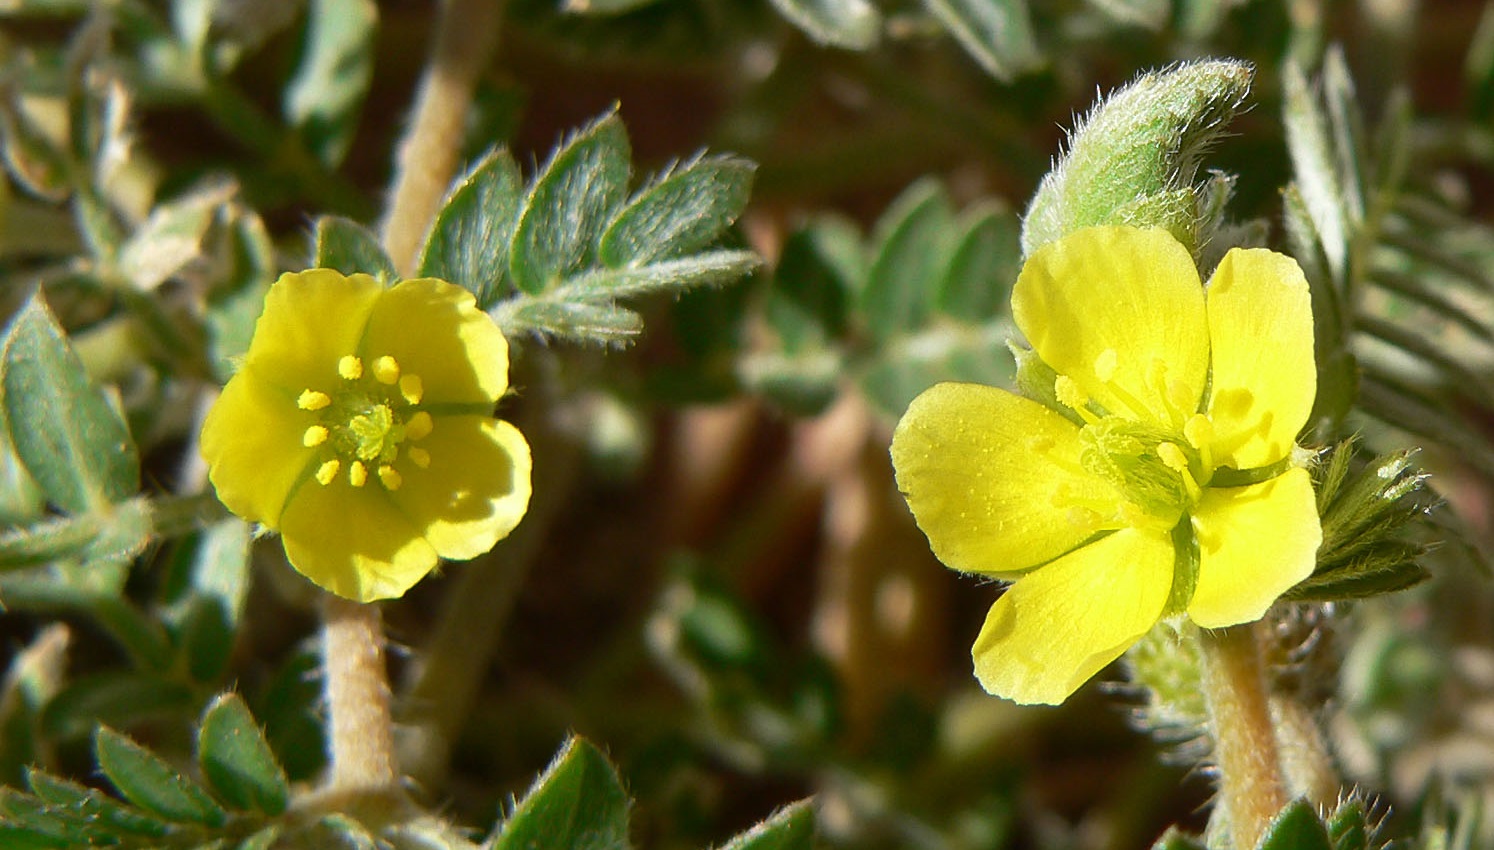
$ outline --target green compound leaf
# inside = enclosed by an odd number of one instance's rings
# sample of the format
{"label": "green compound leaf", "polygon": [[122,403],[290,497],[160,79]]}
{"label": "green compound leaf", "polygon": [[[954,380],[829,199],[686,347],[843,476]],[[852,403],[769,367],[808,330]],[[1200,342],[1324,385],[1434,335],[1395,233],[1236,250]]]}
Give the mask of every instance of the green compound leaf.
{"label": "green compound leaf", "polygon": [[378,16],[376,4],[370,0],[310,0],[299,50],[299,62],[285,89],[282,109],[288,121],[299,130],[308,147],[325,165],[334,166],[342,160],[351,143],[360,109],[372,76],[374,39]]}
{"label": "green compound leaf", "polygon": [[878,42],[882,25],[882,17],[876,7],[867,0],[772,0],[774,7],[788,20],[819,44],[856,50],[867,50]]}
{"label": "green compound leaf", "polygon": [[95,750],[100,769],[127,800],[144,810],[173,822],[220,826],[226,821],[226,812],[197,784],[179,773],[158,756],[127,737],[106,727],[99,727],[95,737]]}
{"label": "green compound leaf", "polygon": [[286,776],[248,708],[237,694],[227,693],[216,698],[204,713],[198,733],[198,758],[203,774],[222,800],[241,809],[251,809],[275,816],[284,812],[289,801],[289,788]]}
{"label": "green compound leaf", "polygon": [[60,559],[81,556],[84,550],[99,534],[98,520],[89,514],[75,517],[63,517],[26,526],[14,527],[0,533],[0,571],[30,567]]}
{"label": "green compound leaf", "polygon": [[507,151],[495,150],[487,153],[454,183],[428,234],[417,268],[419,276],[436,278],[460,285],[473,292],[481,309],[487,309],[503,294],[511,241],[522,193],[523,183],[519,168]]}
{"label": "green compound leaf", "polygon": [[0,788],[0,818],[39,837],[65,842],[64,847],[92,846],[95,834],[88,824],[64,810],[51,809],[36,798],[22,794],[9,787]]}
{"label": "green compound leaf", "polygon": [[603,265],[612,268],[636,266],[693,253],[710,245],[736,220],[748,201],[756,165],[751,162],[734,156],[724,155],[696,159],[682,166],[667,170],[635,195],[617,215],[602,236],[597,257]]}
{"label": "green compound leaf", "polygon": [[666,260],[639,267],[620,269],[603,269],[586,272],[568,280],[556,289],[554,295],[557,299],[582,301],[601,298],[622,298],[674,290],[682,290],[704,285],[718,285],[733,281],[751,272],[762,262],[753,251],[719,250],[671,260]]}
{"label": "green compound leaf", "polygon": [[1008,83],[1019,75],[1038,66],[1042,62],[1035,39],[1026,0],[923,0],[924,5],[946,28],[972,58],[994,77]]}
{"label": "green compound leaf", "polygon": [[1268,830],[1257,845],[1257,850],[1333,850],[1325,827],[1310,804],[1302,800],[1296,800],[1290,803],[1277,814]]}
{"label": "green compound leaf", "polygon": [[629,799],[613,766],[595,746],[580,738],[572,738],[525,795],[512,815],[501,824],[499,833],[489,842],[493,850],[530,850],[534,848],[565,848],[569,850],[617,850],[628,847]]}
{"label": "green compound leaf", "polygon": [[721,848],[721,850],[810,850],[813,844],[815,819],[811,802],[806,800],[794,803],[782,809],[748,831],[737,836]]}
{"label": "green compound leaf", "polygon": [[624,343],[636,337],[643,330],[643,319],[639,314],[626,308],[608,304],[538,300],[520,302],[511,310],[500,310],[493,316],[506,335],[534,332],[583,342]]}
{"label": "green compound leaf", "polygon": [[35,769],[28,772],[27,781],[34,795],[46,804],[64,809],[91,822],[100,833],[122,839],[129,837],[158,838],[166,835],[170,828],[168,823],[123,804],[97,791]]}
{"label": "green compound leaf", "polygon": [[625,128],[614,110],[567,139],[556,151],[533,182],[516,225],[509,268],[514,283],[523,293],[540,294],[583,267],[593,258],[598,238],[625,195],[630,171],[630,147]]}
{"label": "green compound leaf", "polygon": [[132,496],[139,488],[139,462],[136,447],[123,420],[94,387],[40,294],[33,294],[14,318],[5,336],[0,368],[4,410],[17,456],[53,503],[67,513],[101,511]]}
{"label": "green compound leaf", "polygon": [[943,258],[954,215],[946,193],[936,178],[925,178],[909,186],[889,207],[876,226],[873,242],[877,247],[861,298],[868,329],[875,339],[886,340],[905,330],[919,327],[926,319],[933,305],[935,291],[933,283]]}
{"label": "green compound leaf", "polygon": [[374,233],[357,222],[339,216],[322,216],[317,220],[315,230],[315,267],[336,270],[346,275],[365,273],[387,282],[399,279],[396,270]]}
{"label": "green compound leaf", "polygon": [[73,846],[63,839],[49,836],[43,833],[6,823],[0,821],[0,845],[10,850],[66,850]]}

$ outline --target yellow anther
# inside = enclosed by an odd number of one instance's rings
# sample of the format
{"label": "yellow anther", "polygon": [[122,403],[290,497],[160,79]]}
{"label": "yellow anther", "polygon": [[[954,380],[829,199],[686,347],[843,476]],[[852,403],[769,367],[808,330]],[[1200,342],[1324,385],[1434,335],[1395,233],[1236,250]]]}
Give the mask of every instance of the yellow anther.
{"label": "yellow anther", "polygon": [[1172,409],[1181,414],[1192,408],[1197,408],[1197,398],[1192,389],[1180,380],[1172,380],[1167,383],[1166,390],[1166,399]]}
{"label": "yellow anther", "polygon": [[399,378],[399,388],[402,395],[409,404],[419,404],[423,396],[423,381],[418,375],[408,374]]}
{"label": "yellow anther", "polygon": [[348,473],[349,483],[356,488],[364,486],[367,482],[368,474],[366,466],[361,461],[353,461],[349,467]]}
{"label": "yellow anther", "polygon": [[316,411],[328,407],[331,403],[330,396],[322,392],[306,389],[298,396],[297,405],[301,410]]}
{"label": "yellow anther", "polygon": [[1054,386],[1056,396],[1059,402],[1075,411],[1086,423],[1093,424],[1100,420],[1088,407],[1089,397],[1074,380],[1065,375],[1061,375],[1056,378]]}
{"label": "yellow anther", "polygon": [[1060,402],[1076,411],[1086,406],[1088,402],[1088,397],[1074,380],[1065,375],[1061,375],[1056,378],[1054,386],[1056,395]]}
{"label": "yellow anther", "polygon": [[434,425],[432,418],[428,412],[419,411],[405,423],[405,436],[412,440],[421,440],[432,432]]}
{"label": "yellow anther", "polygon": [[1156,450],[1159,457],[1167,467],[1178,473],[1191,501],[1196,503],[1202,496],[1201,489],[1193,475],[1186,457],[1181,448],[1172,442],[1163,442],[1158,445]]}
{"label": "yellow anther", "polygon": [[334,459],[323,462],[319,467],[315,475],[317,482],[324,486],[330,484],[335,478],[340,468],[341,464],[339,460]]}
{"label": "yellow anther", "polygon": [[1112,380],[1118,365],[1118,355],[1114,348],[1107,348],[1096,357],[1093,366],[1096,377],[1102,382],[1107,383]]}
{"label": "yellow anther", "polygon": [[383,465],[378,468],[377,473],[380,481],[386,489],[391,491],[398,490],[402,484],[402,476],[392,467],[388,465]]}
{"label": "yellow anther", "polygon": [[1157,455],[1168,468],[1181,473],[1188,470],[1188,461],[1181,449],[1176,444],[1169,442],[1162,442],[1157,445],[1156,450]]}
{"label": "yellow anther", "polygon": [[412,447],[408,449],[408,456],[412,463],[421,469],[425,469],[429,467],[431,460],[431,455],[427,450],[417,447]]}
{"label": "yellow anther", "polygon": [[1209,446],[1215,439],[1214,429],[1211,420],[1203,414],[1195,414],[1184,424],[1183,434],[1190,444],[1196,449],[1202,450]]}
{"label": "yellow anther", "polygon": [[363,373],[363,365],[361,359],[353,355],[346,355],[339,359],[337,366],[339,375],[344,379],[349,381],[356,380],[362,377]]}
{"label": "yellow anther", "polygon": [[326,427],[319,425],[314,425],[307,428],[303,435],[303,446],[309,448],[321,445],[326,442],[329,436],[329,431]]}
{"label": "yellow anther", "polygon": [[373,364],[373,372],[377,381],[383,384],[392,386],[400,380],[400,369],[393,356],[385,355],[376,359]]}

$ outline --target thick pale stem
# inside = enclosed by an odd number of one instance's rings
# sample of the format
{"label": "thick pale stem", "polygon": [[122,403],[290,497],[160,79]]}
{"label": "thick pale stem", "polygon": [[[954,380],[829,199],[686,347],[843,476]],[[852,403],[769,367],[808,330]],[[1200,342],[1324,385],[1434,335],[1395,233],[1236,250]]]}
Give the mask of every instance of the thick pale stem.
{"label": "thick pale stem", "polygon": [[375,604],[361,604],[326,593],[323,603],[323,648],[325,663],[325,696],[328,713],[328,730],[331,767],[326,786],[333,792],[375,792],[392,790],[396,782],[389,686],[384,654],[384,639],[380,610]]}
{"label": "thick pale stem", "polygon": [[464,124],[477,79],[494,51],[503,3],[498,0],[446,0],[431,62],[420,86],[412,127],[400,147],[397,159],[397,177],[382,234],[385,247],[399,274],[413,275],[421,243],[454,174]]}
{"label": "thick pale stem", "polygon": [[1214,758],[1220,774],[1219,801],[1234,850],[1250,850],[1256,846],[1273,818],[1287,802],[1280,764],[1279,747],[1272,719],[1260,648],[1252,624],[1198,633],[1203,662],[1203,680],[1214,746]]}

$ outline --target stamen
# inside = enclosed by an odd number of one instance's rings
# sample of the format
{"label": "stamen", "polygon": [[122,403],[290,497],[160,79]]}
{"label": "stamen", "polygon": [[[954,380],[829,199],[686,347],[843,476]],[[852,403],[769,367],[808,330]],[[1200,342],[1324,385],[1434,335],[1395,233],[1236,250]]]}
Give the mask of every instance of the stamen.
{"label": "stamen", "polygon": [[1107,348],[1096,357],[1093,365],[1093,369],[1096,376],[1102,383],[1109,383],[1114,376],[1118,363],[1118,355],[1114,348]]}
{"label": "stamen", "polygon": [[392,386],[400,380],[400,368],[392,356],[384,355],[375,360],[373,366],[374,375],[377,381],[383,384]]}
{"label": "stamen", "polygon": [[1089,398],[1074,380],[1065,375],[1060,375],[1055,379],[1054,386],[1056,396],[1061,403],[1075,411],[1086,423],[1093,424],[1099,421],[1097,416],[1088,409]]}
{"label": "stamen", "polygon": [[431,457],[429,452],[423,448],[415,447],[408,448],[408,456],[412,463],[422,469],[429,468]]}
{"label": "stamen", "polygon": [[351,381],[360,379],[363,374],[363,365],[361,359],[353,355],[346,355],[338,360],[338,373],[343,379]]}
{"label": "stamen", "polygon": [[419,404],[423,396],[423,381],[418,375],[408,374],[399,378],[399,386],[401,394],[410,405]]}
{"label": "stamen", "polygon": [[339,470],[341,465],[339,460],[334,459],[323,462],[319,467],[315,475],[317,482],[324,486],[328,485],[333,481]]}
{"label": "stamen", "polygon": [[1180,380],[1172,380],[1167,383],[1165,398],[1174,416],[1178,418],[1184,417],[1192,407],[1196,407],[1197,399],[1193,397],[1192,390]]}
{"label": "stamen", "polygon": [[[1151,419],[1153,415],[1150,408],[1119,384],[1113,382],[1106,385],[1106,390],[1115,396],[1127,409],[1132,419],[1143,421]],[[1161,362],[1154,360],[1154,365]]]}
{"label": "stamen", "polygon": [[326,427],[319,425],[314,425],[307,428],[303,435],[303,446],[310,448],[320,445],[327,441],[330,432]]}
{"label": "stamen", "polygon": [[368,475],[366,466],[361,461],[353,461],[349,467],[349,483],[356,488],[362,487],[366,484]]}
{"label": "stamen", "polygon": [[412,440],[421,440],[432,432],[434,424],[429,412],[419,411],[405,423],[405,436]]}
{"label": "stamen", "polygon": [[1191,472],[1187,459],[1180,447],[1170,442],[1158,443],[1156,451],[1158,456],[1167,467],[1178,473],[1191,500],[1196,503],[1201,497],[1201,489]]}
{"label": "stamen", "polygon": [[383,465],[378,468],[377,473],[380,481],[387,490],[394,491],[399,489],[402,484],[402,476],[394,469],[388,465]]}
{"label": "stamen", "polygon": [[1183,434],[1193,448],[1199,453],[1203,469],[1209,471],[1215,469],[1212,457],[1212,446],[1215,440],[1215,431],[1211,420],[1203,414],[1195,414],[1184,425]]}
{"label": "stamen", "polygon": [[298,397],[297,406],[301,409],[309,411],[316,411],[328,407],[331,403],[331,399],[328,394],[306,388]]}

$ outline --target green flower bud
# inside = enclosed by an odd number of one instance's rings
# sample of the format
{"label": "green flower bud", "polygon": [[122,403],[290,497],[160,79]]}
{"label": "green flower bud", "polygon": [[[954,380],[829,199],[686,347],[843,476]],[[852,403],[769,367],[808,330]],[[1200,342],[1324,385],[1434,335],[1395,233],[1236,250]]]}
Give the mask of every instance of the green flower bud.
{"label": "green flower bud", "polygon": [[1026,214],[1022,239],[1023,256],[1082,227],[1110,224],[1165,228],[1194,253],[1198,248],[1199,190],[1195,180],[1202,153],[1224,130],[1247,93],[1254,72],[1248,63],[1231,60],[1214,60],[1181,65],[1159,73],[1143,75],[1099,104],[1073,131],[1068,150],[1042,182]]}

